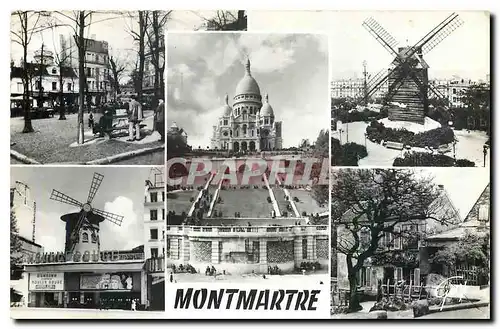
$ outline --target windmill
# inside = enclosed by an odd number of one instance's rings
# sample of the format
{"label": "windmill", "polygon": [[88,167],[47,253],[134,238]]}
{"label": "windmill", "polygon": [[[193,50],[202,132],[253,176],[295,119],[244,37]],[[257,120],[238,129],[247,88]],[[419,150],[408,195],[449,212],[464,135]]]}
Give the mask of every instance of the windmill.
{"label": "windmill", "polygon": [[[93,208],[91,204],[99,188],[104,177],[102,174],[94,173],[86,203],[80,202],[73,198],[59,191],[53,189],[49,199],[75,206],[80,208],[80,212],[72,213],[61,216],[61,220],[66,221],[66,230],[65,253],[81,252],[82,254],[87,251],[98,255],[100,247],[99,236],[99,223],[105,220],[107,220],[121,227],[123,216]],[[89,232],[91,237],[89,240]]]}
{"label": "windmill", "polygon": [[370,79],[367,84],[367,90],[364,98],[369,97],[384,84],[388,83],[388,91],[385,100],[389,103],[399,103],[404,105],[389,109],[389,120],[411,121],[423,124],[428,107],[428,99],[429,91],[439,99],[444,97],[438,90],[428,83],[428,66],[423,57],[459,27],[463,24],[458,14],[453,13],[439,24],[412,46],[400,47],[396,48],[398,43],[380,24],[371,17],[365,20],[362,25],[394,58],[389,68],[381,71]]}

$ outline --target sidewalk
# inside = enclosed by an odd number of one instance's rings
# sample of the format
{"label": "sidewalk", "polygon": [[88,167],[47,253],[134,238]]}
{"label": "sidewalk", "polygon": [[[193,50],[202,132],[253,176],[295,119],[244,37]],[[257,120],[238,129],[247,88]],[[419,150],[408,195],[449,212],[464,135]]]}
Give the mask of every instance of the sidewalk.
{"label": "sidewalk", "polygon": [[[11,118],[11,150],[42,164],[53,163],[83,163],[99,159],[105,158],[132,151],[139,151],[146,148],[158,150],[164,149],[165,143],[160,141],[160,136],[158,132],[152,131],[153,125],[152,113],[145,113],[146,118],[143,122],[147,125],[141,130],[144,138],[139,141],[127,142],[128,136],[110,139],[95,137],[87,126],[85,128],[85,142],[82,146],[76,143],[77,133],[77,114],[66,114],[67,120],[58,120],[58,115],[53,118],[32,120],[32,123],[35,133],[22,134],[24,123],[23,118]],[[151,157],[155,162],[142,163],[150,165],[164,165],[163,157]],[[88,114],[84,114],[84,120],[86,126],[88,122]],[[12,163],[18,163],[23,161],[17,158]]]}

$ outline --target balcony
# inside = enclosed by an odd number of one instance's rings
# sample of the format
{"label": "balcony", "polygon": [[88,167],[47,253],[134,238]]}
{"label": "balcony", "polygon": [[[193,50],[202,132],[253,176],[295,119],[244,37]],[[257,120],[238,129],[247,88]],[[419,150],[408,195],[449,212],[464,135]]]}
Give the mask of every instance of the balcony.
{"label": "balcony", "polygon": [[238,237],[258,236],[271,237],[296,236],[307,235],[329,235],[328,226],[298,225],[296,226],[167,226],[167,235],[170,236],[180,235],[196,237],[218,237],[216,236],[231,237],[233,236]]}

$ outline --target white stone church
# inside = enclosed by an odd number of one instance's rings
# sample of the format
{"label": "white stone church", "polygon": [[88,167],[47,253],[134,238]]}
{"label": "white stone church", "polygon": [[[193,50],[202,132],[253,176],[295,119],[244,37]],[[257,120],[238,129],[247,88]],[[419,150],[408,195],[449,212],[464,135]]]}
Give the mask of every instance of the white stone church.
{"label": "white stone church", "polygon": [[243,77],[237,85],[232,106],[229,103],[228,94],[225,98],[225,104],[218,110],[221,114],[217,125],[213,126],[212,149],[227,150],[236,152],[243,151],[261,151],[278,150],[282,148],[282,121],[276,121],[273,109],[269,103],[267,93],[263,103],[259,86],[255,79],[251,76],[250,61],[247,60],[245,73]]}

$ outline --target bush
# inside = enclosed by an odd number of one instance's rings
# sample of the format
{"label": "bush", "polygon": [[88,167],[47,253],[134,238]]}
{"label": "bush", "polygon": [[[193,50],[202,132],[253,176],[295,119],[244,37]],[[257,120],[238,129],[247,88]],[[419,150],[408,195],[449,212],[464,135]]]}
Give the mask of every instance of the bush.
{"label": "bush", "polygon": [[333,138],[331,140],[331,154],[332,152],[331,161],[331,166],[357,166],[359,160],[367,156],[368,155],[365,146],[354,143],[348,143],[340,146],[340,140]]}
{"label": "bush", "polygon": [[415,147],[421,147],[423,148],[427,146],[436,148],[443,144],[453,143],[454,139],[454,133],[452,129],[448,127],[442,127],[416,134],[410,131],[403,129],[397,129],[387,128],[381,123],[373,120],[370,125],[366,128],[367,138],[379,144],[382,140],[387,141],[397,142]]}
{"label": "bush", "polygon": [[306,217],[307,215],[306,211],[303,211],[302,214],[303,217]]}
{"label": "bush", "polygon": [[393,163],[393,166],[398,167],[413,167],[417,166],[438,167],[475,167],[475,163],[466,159],[459,159],[455,161],[454,159],[448,156],[440,154],[434,154],[423,152],[414,152],[410,153],[406,153],[404,158],[396,158]]}
{"label": "bush", "polygon": [[429,167],[450,167],[454,166],[454,159],[445,155],[439,154],[433,154],[422,152],[414,152],[412,153],[407,153],[404,158],[396,158],[393,163],[393,166],[398,167],[414,167],[418,166]]}
{"label": "bush", "polygon": [[457,159],[455,165],[457,167],[475,167],[475,162],[467,160],[468,159]]}
{"label": "bush", "polygon": [[297,197],[293,197],[293,201],[295,202],[299,202],[299,199]]}
{"label": "bush", "polygon": [[267,198],[267,202],[270,203],[273,201],[271,199],[269,195]]}

